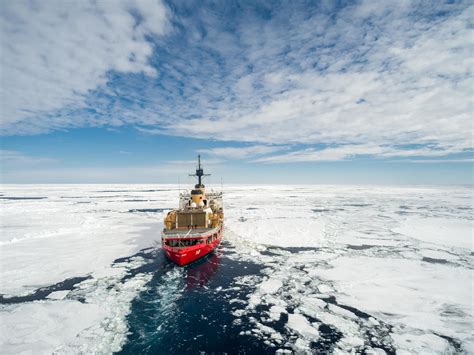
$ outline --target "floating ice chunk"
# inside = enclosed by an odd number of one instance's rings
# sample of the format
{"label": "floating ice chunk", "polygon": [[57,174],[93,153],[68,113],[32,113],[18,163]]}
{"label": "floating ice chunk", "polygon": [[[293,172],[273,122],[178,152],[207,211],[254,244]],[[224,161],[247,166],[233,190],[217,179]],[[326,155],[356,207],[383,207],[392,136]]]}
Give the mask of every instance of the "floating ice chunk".
{"label": "floating ice chunk", "polygon": [[245,312],[245,310],[243,309],[239,309],[232,311],[232,313],[235,317],[240,318]]}
{"label": "floating ice chunk", "polygon": [[261,283],[260,288],[261,293],[266,294],[273,294],[277,292],[282,286],[283,285],[281,279],[271,278]]}
{"label": "floating ice chunk", "polygon": [[229,304],[239,303],[240,304],[244,304],[248,303],[243,300],[236,298],[232,298],[234,299],[230,299],[229,302],[228,300]]}
{"label": "floating ice chunk", "polygon": [[337,329],[343,334],[343,338],[339,342],[342,347],[351,349],[351,348],[364,345],[364,341],[363,337],[360,333],[360,328],[358,324],[352,320],[346,319],[338,315],[333,314],[326,312],[320,312],[316,315],[318,319],[325,324],[331,325]]}
{"label": "floating ice chunk", "polygon": [[277,332],[273,332],[271,335],[271,339],[279,343],[284,340],[283,339],[283,338],[281,334]]}
{"label": "floating ice chunk", "polygon": [[288,314],[288,318],[287,327],[294,331],[301,336],[307,339],[311,340],[315,340],[319,338],[319,334],[318,330],[311,326],[307,319],[303,315],[299,314]]}
{"label": "floating ice chunk", "polygon": [[331,287],[325,284],[321,283],[322,284],[318,284],[318,288],[319,292],[324,293],[329,293],[334,291],[335,290]]}
{"label": "floating ice chunk", "polygon": [[250,308],[254,308],[262,302],[261,295],[257,293],[255,293],[251,295],[248,301],[248,305]]}
{"label": "floating ice chunk", "polygon": [[[364,350],[365,355],[366,354],[371,355],[385,355],[386,353],[383,349],[371,347],[369,347]],[[397,354],[399,353],[397,350]]]}
{"label": "floating ice chunk", "polygon": [[326,302],[316,297],[307,297],[302,300],[303,305],[311,308],[316,309],[324,308],[327,304]]}
{"label": "floating ice chunk", "polygon": [[50,293],[47,298],[51,299],[60,300],[64,299],[67,295],[69,292],[69,290],[66,290],[62,291],[58,291]]}
{"label": "floating ice chunk", "polygon": [[[276,330],[270,327],[264,325],[260,323],[257,323],[256,325],[259,330],[263,333],[269,335],[275,334],[279,334]],[[281,338],[281,334],[280,337],[278,338]]]}
{"label": "floating ice chunk", "polygon": [[246,276],[237,277],[234,281],[235,284],[240,285],[254,285],[260,278],[254,275],[244,275]]}
{"label": "floating ice chunk", "polygon": [[280,318],[282,313],[287,313],[285,309],[283,307],[277,306],[272,306],[269,311],[270,318],[273,320],[278,321]]}
{"label": "floating ice chunk", "polygon": [[254,308],[258,305],[262,303],[268,297],[271,301],[273,298],[271,295],[276,293],[283,285],[282,280],[277,278],[270,278],[260,284],[260,285],[254,293],[249,296],[248,304],[250,308]]}
{"label": "floating ice chunk", "polygon": [[298,354],[309,354],[310,352],[310,342],[301,338],[298,338],[295,343],[293,347],[297,355]]}
{"label": "floating ice chunk", "polygon": [[318,311],[319,311],[327,305],[327,303],[318,298],[314,297],[306,297],[302,299],[302,304],[298,309],[300,312],[311,317],[316,318]]}
{"label": "floating ice chunk", "polygon": [[350,311],[340,307],[336,305],[330,304],[328,307],[330,311],[331,311],[336,314],[349,318],[356,320],[358,318],[354,313]]}
{"label": "floating ice chunk", "polygon": [[278,306],[283,307],[283,308],[287,306],[287,303],[280,297],[276,297],[279,295],[271,295],[267,294],[266,296],[265,294],[265,301],[270,305],[274,305]]}

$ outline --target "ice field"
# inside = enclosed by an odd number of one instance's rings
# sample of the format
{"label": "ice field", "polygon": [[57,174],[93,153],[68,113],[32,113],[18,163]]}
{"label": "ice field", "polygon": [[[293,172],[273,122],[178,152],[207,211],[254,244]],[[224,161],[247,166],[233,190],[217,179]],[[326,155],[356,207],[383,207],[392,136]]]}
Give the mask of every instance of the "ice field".
{"label": "ice field", "polygon": [[[469,187],[254,186],[246,185],[225,186],[225,231],[223,244],[216,254],[194,265],[182,268],[173,265],[164,258],[160,250],[160,232],[164,213],[178,204],[178,187],[173,185],[3,185],[0,192],[1,211],[0,262],[0,352],[5,354],[30,353],[88,353],[92,352],[153,353],[168,349],[170,353],[234,351],[246,349],[248,353],[291,353],[370,351],[374,353],[474,353],[473,242],[473,189]],[[170,338],[175,340],[170,351]]]}

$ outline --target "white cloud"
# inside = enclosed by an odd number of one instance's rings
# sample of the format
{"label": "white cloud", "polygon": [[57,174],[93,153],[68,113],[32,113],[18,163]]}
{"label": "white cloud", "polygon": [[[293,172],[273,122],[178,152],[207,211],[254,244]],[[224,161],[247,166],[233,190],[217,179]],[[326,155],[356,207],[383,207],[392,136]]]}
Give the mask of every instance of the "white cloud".
{"label": "white cloud", "polygon": [[[470,22],[474,8],[452,5],[430,4],[404,2],[402,7],[398,4],[366,2],[343,9],[333,21],[321,14],[305,19],[289,17],[290,28],[281,25],[283,19],[277,16],[274,21],[242,23],[240,39],[245,45],[244,57],[249,61],[242,63],[233,59],[235,87],[229,86],[235,100],[212,109],[204,109],[200,118],[170,121],[160,133],[233,141],[254,142],[269,144],[351,144],[355,146],[369,142],[375,146],[419,144],[434,145],[445,154],[472,148],[473,77],[474,59],[474,34]],[[423,11],[435,13],[445,11],[451,11],[448,17],[422,16]],[[252,74],[241,74],[245,65],[253,65]],[[426,149],[412,154],[434,153]]]}
{"label": "white cloud", "polygon": [[[261,163],[281,163],[304,162],[331,161],[349,160],[359,156],[367,156],[381,158],[396,158],[419,157],[444,157],[450,154],[462,152],[455,149],[437,149],[424,147],[415,149],[415,148],[408,149],[394,146],[386,146],[371,144],[348,144],[339,146],[317,149],[311,148],[294,151],[288,153],[259,158],[254,160],[254,162]],[[436,160],[440,162],[444,160]]]}
{"label": "white cloud", "polygon": [[311,148],[295,151],[289,153],[256,159],[254,162],[273,163],[306,162],[315,161],[335,161],[347,159],[356,155],[369,154],[377,154],[381,153],[382,149],[381,147],[369,145],[348,145],[344,146],[330,148],[320,149],[319,150]]}
{"label": "white cloud", "polygon": [[156,76],[157,70],[147,63],[154,47],[145,39],[147,35],[163,35],[167,27],[167,10],[160,0],[92,1],[62,1],[58,0],[38,1],[17,0],[19,1],[1,1],[0,6],[1,76],[0,80],[1,118],[2,125],[8,131],[16,133],[31,133],[35,131],[48,130],[66,126],[73,127],[93,123],[93,119],[85,117],[80,121],[72,121],[62,114],[49,119],[47,115],[60,109],[85,106],[84,101],[86,95],[107,82],[107,73],[111,70],[126,73],[143,73],[150,76]]}
{"label": "white cloud", "polygon": [[[472,149],[474,38],[472,23],[474,6],[467,2],[446,3],[421,1],[384,2],[364,1],[340,8],[331,1],[309,11],[295,3],[272,7],[271,17],[265,19],[248,8],[229,19],[217,11],[209,11],[205,4],[173,18],[182,26],[169,32],[176,36],[170,41],[157,42],[171,57],[160,65],[159,88],[151,86],[138,94],[133,94],[140,81],[119,92],[131,101],[144,103],[136,112],[118,104],[104,106],[107,114],[96,119],[88,117],[73,118],[66,115],[37,118],[38,114],[82,102],[83,95],[105,83],[108,70],[154,75],[156,70],[147,62],[153,48],[144,35],[160,36],[165,33],[169,12],[161,3],[123,2],[99,2],[69,3],[39,2],[34,9],[25,3],[9,2],[2,3],[2,38],[2,69],[3,110],[4,122],[16,134],[42,128],[51,129],[89,125],[135,125],[141,132],[250,143],[260,148],[302,144],[306,146],[329,145],[325,150],[310,149],[264,157],[257,161],[310,161],[347,159],[358,154],[382,157],[411,156],[444,156]],[[259,152],[257,148],[239,148],[227,147],[205,151],[215,156],[226,156],[240,159],[279,152],[275,151]],[[130,9],[141,15],[143,21],[137,26]],[[416,146],[409,150],[397,146]]]}
{"label": "white cloud", "polygon": [[418,163],[425,164],[437,164],[444,163],[442,164],[449,163],[474,163],[474,159],[472,158],[468,158],[464,159],[430,159],[432,160],[426,159],[414,159],[399,161],[401,160],[389,161],[387,162],[394,163],[401,163],[399,162],[408,163],[413,163],[420,164]]}
{"label": "white cloud", "polygon": [[206,149],[201,149],[197,152],[208,154],[212,156],[220,157],[226,159],[244,159],[263,155],[279,151],[289,149],[286,147],[280,146],[254,145],[253,146],[235,147],[225,147]]}

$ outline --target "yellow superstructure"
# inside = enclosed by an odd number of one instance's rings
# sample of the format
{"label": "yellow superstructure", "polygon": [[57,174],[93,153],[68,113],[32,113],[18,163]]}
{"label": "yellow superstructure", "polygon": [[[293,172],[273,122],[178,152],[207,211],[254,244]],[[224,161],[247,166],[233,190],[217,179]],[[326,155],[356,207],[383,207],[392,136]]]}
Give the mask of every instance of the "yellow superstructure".
{"label": "yellow superstructure", "polygon": [[165,221],[164,219],[166,229],[170,230],[176,228],[176,210],[172,210],[174,211],[169,212],[165,218]]}
{"label": "yellow superstructure", "polygon": [[185,229],[210,228],[215,228],[222,224],[224,216],[223,214],[222,193],[211,192],[207,194],[205,187],[201,180],[202,176],[207,176],[210,174],[204,174],[203,170],[200,164],[200,156],[198,156],[198,168],[193,176],[197,176],[199,180],[191,191],[180,194],[180,208],[169,212],[164,219],[164,226],[166,231]]}
{"label": "yellow superstructure", "polygon": [[191,191],[191,194],[192,202],[194,202],[198,207],[202,201],[203,205],[204,204],[206,200],[204,190],[204,188],[199,188],[201,189],[196,189]]}
{"label": "yellow superstructure", "polygon": [[213,228],[217,227],[223,220],[224,217],[223,212],[218,212],[210,214],[210,220],[212,227]]}

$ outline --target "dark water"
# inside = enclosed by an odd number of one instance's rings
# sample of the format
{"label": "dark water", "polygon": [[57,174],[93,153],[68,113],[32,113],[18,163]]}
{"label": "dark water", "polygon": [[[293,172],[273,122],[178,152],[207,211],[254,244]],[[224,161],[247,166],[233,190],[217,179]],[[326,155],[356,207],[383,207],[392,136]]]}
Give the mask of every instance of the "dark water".
{"label": "dark water", "polygon": [[146,213],[150,212],[152,213],[163,212],[167,210],[171,210],[173,208],[146,208],[144,209],[131,209],[127,212],[134,213]]}
{"label": "dark water", "polygon": [[[235,253],[234,248],[228,242],[223,242],[219,249],[212,254],[186,267],[178,267],[166,259],[161,251],[143,251],[142,256],[148,259],[148,263],[136,270],[132,270],[128,277],[140,272],[150,272],[154,275],[143,291],[132,302],[130,314],[126,317],[130,332],[120,354],[274,354],[279,349],[289,350],[298,336],[289,334],[287,328],[288,314],[282,314],[279,320],[267,320],[265,324],[281,334],[286,334],[288,342],[284,341],[277,346],[255,332],[257,320],[269,310],[268,306],[260,304],[254,310],[248,310],[239,317],[235,311],[244,310],[248,303],[248,296],[253,293],[264,276],[262,272],[263,267],[256,259],[255,263],[241,260],[232,257]],[[314,353],[328,353],[342,337],[341,333],[330,325],[321,324],[319,328],[320,338],[309,345]],[[246,283],[242,281],[241,276],[247,276],[253,280]],[[334,297],[330,302],[344,308]],[[301,252],[296,247],[289,252]],[[389,348],[385,348],[388,353],[392,353]],[[118,263],[127,260],[118,259]],[[379,335],[373,334],[371,338]],[[292,312],[291,306],[288,311]]]}
{"label": "dark water", "polygon": [[[288,314],[282,314],[279,320],[267,320],[265,324],[281,334],[286,334],[287,340],[276,346],[255,332],[255,322],[270,309],[262,304],[238,317],[236,311],[242,310],[248,305],[248,297],[264,277],[261,264],[241,260],[232,257],[235,252],[233,247],[225,241],[216,252],[199,261],[185,267],[176,266],[165,258],[161,250],[143,250],[140,255],[148,260],[148,263],[131,272],[126,278],[132,277],[141,272],[150,272],[154,275],[142,293],[132,302],[131,311],[127,318],[129,333],[127,340],[120,353],[125,354],[263,354],[274,354],[279,349],[289,350],[298,336],[289,334],[286,328]],[[330,353],[343,334],[330,325],[322,323],[319,328],[320,337],[310,344],[312,353]],[[383,341],[391,330],[383,327],[368,331],[365,345],[378,347],[393,355],[395,351]],[[341,304],[332,296],[326,301],[349,311],[364,320],[369,319],[369,315],[355,308]],[[285,248],[285,251],[296,253],[315,248]],[[245,283],[241,281],[241,276],[248,276],[253,278],[252,282]],[[272,248],[263,254],[272,255]],[[122,262],[128,261],[124,258],[115,261]],[[289,306],[288,310],[291,314],[294,310]],[[312,322],[320,320],[310,318]]]}
{"label": "dark water", "polygon": [[5,297],[4,295],[0,294],[0,304],[13,304],[43,300],[44,300],[52,293],[58,291],[72,290],[74,287],[83,281],[91,278],[91,276],[84,276],[82,277],[76,277],[70,278],[49,286],[40,288],[29,294],[24,296]]}
{"label": "dark water", "polygon": [[236,277],[248,275],[259,275],[261,268],[258,264],[234,260],[226,256],[232,253],[232,247],[225,244],[212,254],[188,266],[181,268],[166,260],[162,254],[157,256],[160,265],[145,289],[133,302],[131,312],[127,318],[130,334],[120,354],[162,354],[205,353],[275,353],[275,348],[269,347],[251,335],[242,335],[241,332],[252,329],[248,316],[244,316],[236,324],[232,311],[245,307],[245,303],[230,300],[244,300],[253,289],[252,285],[236,285],[234,281]]}
{"label": "dark water", "polygon": [[38,200],[47,199],[47,197],[23,197],[19,196],[3,197],[3,194],[1,198],[0,196],[0,200]]}

